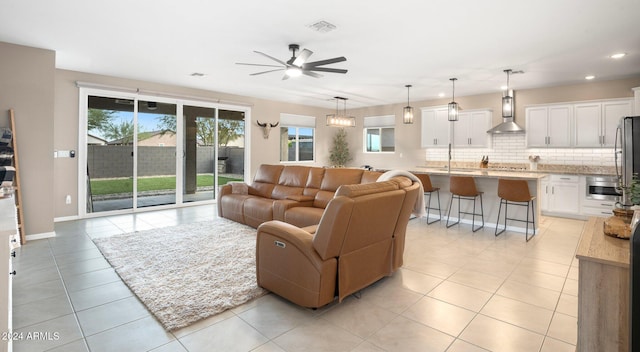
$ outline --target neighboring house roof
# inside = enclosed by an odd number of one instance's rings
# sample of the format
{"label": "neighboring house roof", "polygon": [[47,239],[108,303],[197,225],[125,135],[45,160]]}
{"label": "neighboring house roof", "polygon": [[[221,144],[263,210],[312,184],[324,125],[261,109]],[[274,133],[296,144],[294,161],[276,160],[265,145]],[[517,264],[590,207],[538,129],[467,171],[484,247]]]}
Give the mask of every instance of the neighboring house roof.
{"label": "neighboring house roof", "polygon": [[[176,146],[176,134],[174,131],[166,130],[162,130],[160,131],[140,132],[138,135],[138,145],[147,146]],[[127,141],[124,137],[107,143],[109,145],[129,145],[133,144],[133,141]]]}
{"label": "neighboring house roof", "polygon": [[93,135],[88,133],[87,136],[87,144],[99,145],[103,145],[107,144],[107,140],[104,139]]}

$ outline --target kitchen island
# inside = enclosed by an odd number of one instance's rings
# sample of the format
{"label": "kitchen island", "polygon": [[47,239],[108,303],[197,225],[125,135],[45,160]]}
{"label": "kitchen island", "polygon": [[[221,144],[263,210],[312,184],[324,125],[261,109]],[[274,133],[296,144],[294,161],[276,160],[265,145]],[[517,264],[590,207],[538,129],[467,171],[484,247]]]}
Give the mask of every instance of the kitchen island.
{"label": "kitchen island", "polygon": [[[429,174],[434,187],[440,187],[440,197],[443,213],[443,221],[446,221],[446,216],[451,195],[449,191],[449,175],[474,177],[478,191],[483,192],[483,206],[485,227],[495,228],[500,200],[497,194],[498,178],[521,179],[527,181],[531,195],[537,197],[534,201],[535,227],[537,233],[541,211],[539,204],[541,188],[540,181],[549,175],[543,173],[535,172],[480,169],[457,169],[435,168],[418,166],[410,172]],[[509,218],[526,219],[526,207],[509,206]],[[507,221],[507,231],[525,233],[525,222]],[[462,201],[461,206],[461,211],[469,213],[472,209],[472,202]],[[451,213],[451,221],[456,222],[457,216],[456,203]],[[463,216],[460,224],[471,224],[471,216]],[[431,211],[430,218],[437,216],[437,212]],[[504,209],[502,210],[500,223],[503,224]],[[438,205],[432,201],[431,206]]]}

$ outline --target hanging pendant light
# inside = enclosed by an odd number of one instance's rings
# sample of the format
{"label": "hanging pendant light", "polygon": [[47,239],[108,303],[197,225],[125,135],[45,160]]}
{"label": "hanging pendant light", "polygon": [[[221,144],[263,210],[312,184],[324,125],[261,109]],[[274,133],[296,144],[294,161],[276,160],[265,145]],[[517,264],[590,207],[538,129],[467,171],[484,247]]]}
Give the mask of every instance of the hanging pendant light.
{"label": "hanging pendant light", "polygon": [[512,72],[512,70],[511,69],[507,69],[503,71],[507,74],[507,87],[504,95],[502,98],[502,117],[505,118],[512,118],[514,114],[513,113],[513,100],[512,91],[509,90],[509,77]]}
{"label": "hanging pendant light", "polygon": [[458,78],[450,78],[453,84],[453,89],[452,100],[453,101],[448,104],[448,121],[458,121],[458,118],[459,106],[457,102],[455,102],[455,82]]}
{"label": "hanging pendant light", "polygon": [[407,106],[403,108],[403,123],[406,124],[413,124],[414,118],[414,111],[413,107],[410,106],[409,101],[409,89],[413,86],[411,85],[404,85],[407,89]]}
{"label": "hanging pendant light", "polygon": [[[336,113],[332,114],[326,115],[326,125],[332,127],[355,127],[355,116],[348,116],[346,110],[346,102],[347,98],[341,97],[334,97],[336,100]],[[344,109],[342,114],[340,114],[339,109],[339,101],[343,101],[344,105]]]}

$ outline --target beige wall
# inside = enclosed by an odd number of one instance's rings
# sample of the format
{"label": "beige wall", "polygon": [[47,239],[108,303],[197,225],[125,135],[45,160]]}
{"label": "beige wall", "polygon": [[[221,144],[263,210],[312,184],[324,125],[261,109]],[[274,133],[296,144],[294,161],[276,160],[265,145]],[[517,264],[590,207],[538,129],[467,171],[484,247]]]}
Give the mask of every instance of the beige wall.
{"label": "beige wall", "polygon": [[16,120],[16,135],[19,153],[20,171],[26,236],[33,235],[47,234],[53,231],[54,208],[52,203],[53,185],[53,128],[55,61],[55,52],[0,42],[0,126],[9,126],[8,109],[14,108]]}

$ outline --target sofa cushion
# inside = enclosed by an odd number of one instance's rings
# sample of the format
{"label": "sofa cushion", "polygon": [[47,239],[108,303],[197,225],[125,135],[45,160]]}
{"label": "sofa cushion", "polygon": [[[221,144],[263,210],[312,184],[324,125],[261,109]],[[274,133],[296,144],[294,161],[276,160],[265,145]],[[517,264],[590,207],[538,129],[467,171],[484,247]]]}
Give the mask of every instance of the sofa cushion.
{"label": "sofa cushion", "polygon": [[296,187],[302,188],[306,186],[309,173],[309,167],[301,166],[296,166],[292,165],[290,166],[286,166],[282,171],[279,178],[278,184],[283,186],[287,186]]}
{"label": "sofa cushion", "polygon": [[333,168],[331,169],[326,169],[322,181],[320,188],[325,191],[329,191],[334,192],[342,185],[349,184],[358,184],[361,182],[362,176],[364,170],[360,169],[338,168]]}
{"label": "sofa cushion", "polygon": [[271,165],[263,164],[259,166],[259,167],[254,178],[254,182],[261,182],[266,183],[277,184],[284,167],[283,165]]}

